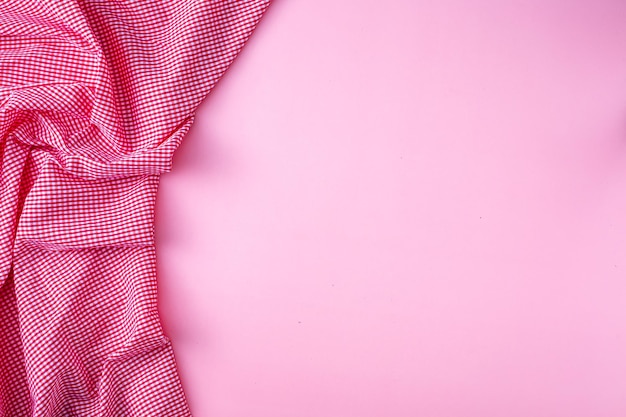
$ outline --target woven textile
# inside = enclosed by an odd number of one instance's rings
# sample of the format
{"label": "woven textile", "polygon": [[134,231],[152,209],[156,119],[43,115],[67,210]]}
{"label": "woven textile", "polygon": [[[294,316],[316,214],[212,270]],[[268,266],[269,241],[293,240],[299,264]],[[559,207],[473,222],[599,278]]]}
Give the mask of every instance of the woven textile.
{"label": "woven textile", "polygon": [[179,379],[170,341],[163,332],[157,312],[154,235],[154,205],[160,174],[170,170],[172,155],[193,122],[194,111],[235,58],[267,8],[269,1],[133,0],[7,0],[0,3],[0,417],[115,416],[190,416]]}

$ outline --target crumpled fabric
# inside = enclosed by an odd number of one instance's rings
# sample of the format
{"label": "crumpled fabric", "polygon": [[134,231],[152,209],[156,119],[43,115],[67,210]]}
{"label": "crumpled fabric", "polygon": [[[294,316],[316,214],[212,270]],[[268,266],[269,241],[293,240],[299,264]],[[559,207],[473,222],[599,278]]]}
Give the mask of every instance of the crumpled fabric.
{"label": "crumpled fabric", "polygon": [[4,0],[0,8],[0,417],[135,416],[191,416],[180,382],[170,340],[163,332],[157,309],[154,207],[160,174],[171,170],[172,156],[193,123],[194,112],[238,54],[269,5],[269,1],[135,0]]}

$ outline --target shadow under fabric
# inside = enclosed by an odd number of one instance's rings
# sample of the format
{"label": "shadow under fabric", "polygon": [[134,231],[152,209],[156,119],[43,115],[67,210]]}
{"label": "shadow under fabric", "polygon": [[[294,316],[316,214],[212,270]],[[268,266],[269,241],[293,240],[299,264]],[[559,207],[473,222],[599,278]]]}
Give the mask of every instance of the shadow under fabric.
{"label": "shadow under fabric", "polygon": [[149,1],[9,0],[0,12],[0,417],[135,416],[190,416],[190,412],[181,387],[170,342],[163,332],[157,311],[154,230],[154,206],[160,174],[169,170],[173,154],[193,122],[194,111],[235,58],[269,5],[269,1]]}

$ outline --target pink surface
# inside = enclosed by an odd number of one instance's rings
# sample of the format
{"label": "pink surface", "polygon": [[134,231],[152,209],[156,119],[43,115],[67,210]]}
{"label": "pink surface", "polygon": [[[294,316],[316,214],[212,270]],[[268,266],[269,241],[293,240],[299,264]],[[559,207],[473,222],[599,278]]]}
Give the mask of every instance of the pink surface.
{"label": "pink surface", "polygon": [[160,306],[166,331],[173,341],[183,382],[195,417],[517,417],[619,417],[626,415],[626,45],[626,4],[622,1],[304,1],[275,1],[240,56],[200,109],[195,126],[175,157],[173,172],[163,176],[157,211]]}

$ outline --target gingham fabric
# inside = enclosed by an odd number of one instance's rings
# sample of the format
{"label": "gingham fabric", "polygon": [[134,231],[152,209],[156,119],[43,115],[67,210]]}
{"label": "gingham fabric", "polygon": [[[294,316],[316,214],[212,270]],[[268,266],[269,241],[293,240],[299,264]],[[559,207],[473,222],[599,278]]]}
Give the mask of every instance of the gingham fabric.
{"label": "gingham fabric", "polygon": [[193,122],[194,111],[235,58],[267,8],[270,1],[132,0],[5,0],[0,3],[0,156],[0,417],[135,416],[190,416],[178,376],[171,343],[162,330],[156,304],[154,205],[160,174],[170,170],[172,155]]}

